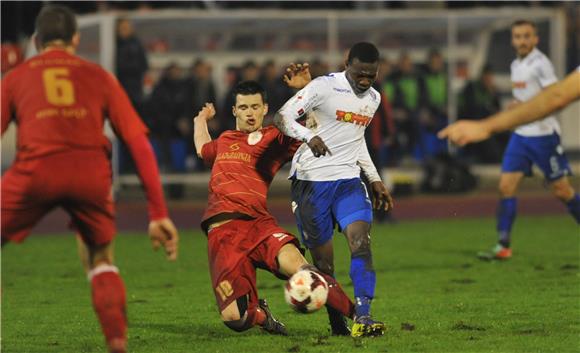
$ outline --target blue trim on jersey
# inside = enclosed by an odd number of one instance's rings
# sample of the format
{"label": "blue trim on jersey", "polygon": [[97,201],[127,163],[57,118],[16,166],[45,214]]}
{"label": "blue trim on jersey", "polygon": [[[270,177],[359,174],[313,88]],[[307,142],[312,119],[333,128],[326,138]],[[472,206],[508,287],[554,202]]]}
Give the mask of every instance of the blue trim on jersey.
{"label": "blue trim on jersey", "polygon": [[355,221],[364,221],[372,224],[372,205],[363,182],[360,178],[353,178],[334,181],[309,181],[293,179],[292,186],[293,209],[303,243],[309,248],[323,245],[331,239],[334,233],[334,228],[338,224],[341,231]]}
{"label": "blue trim on jersey", "polygon": [[560,144],[560,136],[555,133],[551,135],[528,137],[513,133],[504,154],[502,165],[502,172],[522,172],[527,176],[532,175],[532,165],[535,164],[542,170],[546,179],[551,182],[559,179],[564,176],[572,174],[566,157]]}

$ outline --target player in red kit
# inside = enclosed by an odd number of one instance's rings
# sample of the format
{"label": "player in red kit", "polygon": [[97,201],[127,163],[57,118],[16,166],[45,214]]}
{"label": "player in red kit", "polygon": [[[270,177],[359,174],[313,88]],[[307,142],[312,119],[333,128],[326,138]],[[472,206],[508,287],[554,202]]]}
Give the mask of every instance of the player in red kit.
{"label": "player in red kit", "polygon": [[[224,131],[217,140],[211,140],[206,123],[216,114],[213,105],[207,104],[194,119],[194,136],[197,153],[212,168],[209,190],[208,206],[202,220],[202,228],[206,231],[208,239],[208,253],[212,284],[223,322],[231,329],[241,333],[256,325],[273,334],[286,334],[285,326],[273,317],[264,299],[259,299],[256,287],[256,268],[265,269],[282,279],[286,279],[301,269],[318,270],[313,266],[308,264],[299,249],[299,242],[293,235],[279,226],[267,209],[266,202],[268,188],[275,174],[292,156],[301,143],[285,136],[274,126],[262,128],[262,121],[268,110],[265,91],[256,81],[245,81],[237,85],[234,90],[235,105],[233,109],[237,130]],[[320,273],[330,285],[327,304],[349,317],[353,316],[354,305],[332,277]]]}
{"label": "player in red kit", "polygon": [[36,44],[40,54],[17,66],[1,80],[1,133],[5,132],[10,122],[14,121],[18,127],[16,160],[2,178],[1,231],[2,246],[9,242],[21,242],[41,218],[54,208],[61,207],[70,215],[72,225],[85,243],[88,253],[93,305],[100,322],[110,352],[126,352],[126,305],[124,284],[112,259],[112,241],[115,235],[114,208],[111,191],[110,143],[102,133],[106,115],[118,136],[129,146],[147,195],[149,207],[149,233],[154,247],[164,246],[169,259],[176,259],[178,234],[168,215],[159,179],[156,161],[147,137],[147,130],[134,110],[125,93],[115,78],[100,67],[74,55],[79,39],[75,16],[68,8],[61,6],[47,6],[42,9],[36,20]]}

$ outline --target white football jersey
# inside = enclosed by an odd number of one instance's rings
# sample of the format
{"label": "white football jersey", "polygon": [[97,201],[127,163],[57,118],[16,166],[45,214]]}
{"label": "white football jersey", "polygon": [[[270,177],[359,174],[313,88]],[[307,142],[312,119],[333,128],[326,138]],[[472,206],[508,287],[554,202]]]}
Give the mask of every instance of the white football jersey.
{"label": "white football jersey", "polygon": [[[361,165],[368,176],[366,165],[370,162],[373,175],[377,172],[370,160],[364,137],[365,129],[370,123],[380,103],[380,94],[372,87],[360,95],[354,93],[346,77],[345,72],[341,72],[318,77],[297,93],[278,111],[285,119],[284,124],[290,136],[307,141],[317,134],[324,142],[332,154],[316,158],[305,142],[294,155],[290,175],[302,180],[315,181],[330,181],[360,177]],[[294,120],[305,113],[309,113],[308,130],[304,127],[298,125]]]}
{"label": "white football jersey", "polygon": [[[512,92],[515,99],[524,102],[529,100],[538,94],[546,87],[558,81],[557,80],[552,63],[543,53],[535,48],[523,59],[516,58],[511,65],[511,70]],[[560,129],[559,124],[554,115],[550,115],[541,120],[520,126],[514,131],[518,134],[524,136],[539,136],[550,135],[556,132],[560,135]]]}

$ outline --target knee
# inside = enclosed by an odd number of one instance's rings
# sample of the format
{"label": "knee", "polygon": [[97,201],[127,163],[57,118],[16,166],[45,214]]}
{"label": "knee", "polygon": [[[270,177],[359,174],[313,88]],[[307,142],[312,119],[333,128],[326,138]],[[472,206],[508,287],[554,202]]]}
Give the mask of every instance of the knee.
{"label": "knee", "polygon": [[315,265],[318,270],[326,274],[333,276],[334,274],[334,265],[332,260],[331,259],[323,258],[318,258],[314,260]]}
{"label": "knee", "polygon": [[243,319],[233,320],[223,321],[226,326],[232,330],[238,332],[244,332],[254,326],[250,324],[249,323],[247,319],[248,318],[241,318]]}
{"label": "knee", "polygon": [[552,192],[554,196],[561,200],[561,201],[566,202],[568,201],[574,197],[574,191],[572,187],[568,184],[556,184],[552,186]]}
{"label": "knee", "polygon": [[359,257],[370,258],[371,255],[370,236],[367,232],[361,233],[352,234],[354,235],[350,238],[350,242],[351,256],[354,257]]}
{"label": "knee", "polygon": [[229,328],[234,331],[238,332],[242,332],[247,330],[253,326],[252,318],[250,317],[247,306],[247,298],[248,297],[244,296],[239,298],[233,302],[221,312],[221,318],[224,324]]}
{"label": "knee", "polygon": [[506,197],[513,197],[515,193],[516,187],[516,186],[509,182],[504,181],[500,181],[498,188],[498,190],[501,196],[505,198]]}

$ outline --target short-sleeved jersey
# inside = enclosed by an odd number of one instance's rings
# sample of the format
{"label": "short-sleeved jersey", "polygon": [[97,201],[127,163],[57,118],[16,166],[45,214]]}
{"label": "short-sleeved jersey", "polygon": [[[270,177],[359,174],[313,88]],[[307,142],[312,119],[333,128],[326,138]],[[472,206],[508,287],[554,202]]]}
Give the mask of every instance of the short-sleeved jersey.
{"label": "short-sleeved jersey", "polygon": [[[557,80],[552,63],[542,52],[535,48],[523,59],[516,58],[511,65],[511,70],[512,92],[515,99],[524,102],[530,100],[539,93],[546,87],[558,81]],[[520,126],[514,131],[518,134],[524,136],[537,136],[550,135],[555,132],[560,133],[559,123],[553,114],[541,120]]]}
{"label": "short-sleeved jersey", "polygon": [[295,140],[282,134],[277,128],[272,126],[261,129],[249,134],[241,131],[231,130],[222,133],[219,138],[203,145],[201,153],[203,161],[212,167],[209,189],[208,206],[202,219],[202,225],[205,229],[207,220],[222,213],[240,213],[255,218],[262,216],[269,216],[266,200],[268,189],[276,173],[285,163],[289,161],[301,142]]}
{"label": "short-sleeved jersey", "polygon": [[103,132],[105,117],[108,117],[114,130],[119,137],[126,141],[139,134],[147,132],[146,128],[132,106],[125,92],[115,78],[99,66],[63,50],[56,49],[47,51],[24,62],[4,77],[1,84],[2,95],[1,128],[3,133],[13,119],[18,126],[17,137],[17,160],[25,160],[74,149],[102,149],[110,152],[110,143]]}
{"label": "short-sleeved jersey", "polygon": [[292,161],[291,175],[301,180],[316,181],[329,181],[359,177],[361,169],[357,164],[362,149],[365,145],[364,134],[366,128],[370,123],[380,103],[380,95],[373,87],[359,95],[354,93],[346,77],[345,71],[318,77],[297,93],[281,108],[280,113],[285,116],[297,116],[308,112],[314,121],[309,124],[314,135],[319,135],[333,154],[318,158],[314,156],[307,144],[302,145],[296,153]]}

